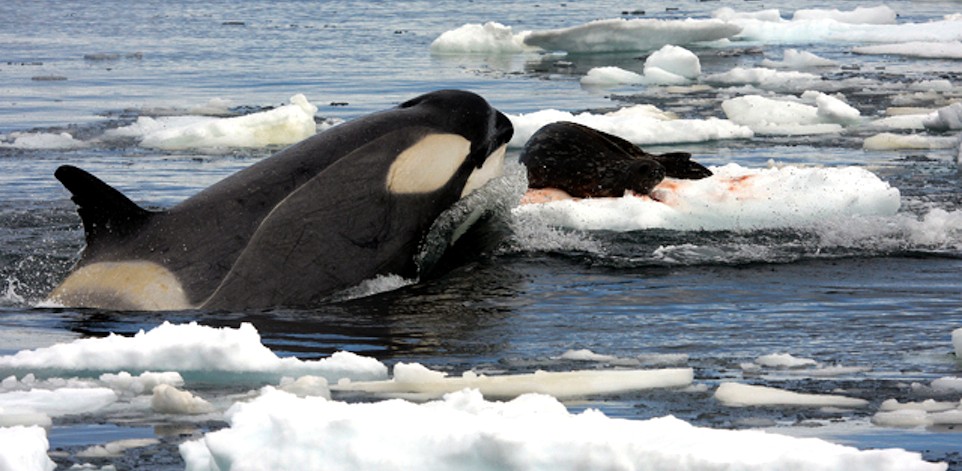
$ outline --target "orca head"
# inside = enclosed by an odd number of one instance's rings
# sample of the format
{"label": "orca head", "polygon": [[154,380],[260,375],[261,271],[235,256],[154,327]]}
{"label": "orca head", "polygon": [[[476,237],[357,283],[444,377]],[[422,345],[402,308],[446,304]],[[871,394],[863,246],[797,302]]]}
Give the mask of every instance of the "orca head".
{"label": "orca head", "polygon": [[[440,90],[422,95],[398,105],[399,110],[412,110],[422,115],[437,132],[458,136],[466,140],[467,153],[451,156],[455,160],[460,159],[457,171],[451,177],[452,183],[461,186],[460,197],[465,196],[503,173],[503,160],[507,144],[511,140],[514,131],[510,119],[502,113],[489,105],[485,99],[475,93],[459,90]],[[427,171],[436,166],[430,165],[423,169]],[[466,174],[466,179],[461,182]]]}

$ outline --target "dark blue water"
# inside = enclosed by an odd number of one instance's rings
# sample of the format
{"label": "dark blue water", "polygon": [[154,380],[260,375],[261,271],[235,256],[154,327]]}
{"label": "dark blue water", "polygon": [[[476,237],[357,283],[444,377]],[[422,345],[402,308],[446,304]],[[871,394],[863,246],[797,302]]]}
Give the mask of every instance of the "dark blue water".
{"label": "dark blue water", "polygon": [[[168,321],[230,326],[252,321],[272,351],[313,359],[341,350],[453,372],[471,369],[525,373],[534,367],[568,369],[577,366],[551,360],[568,350],[585,348],[606,355],[684,354],[706,393],[636,393],[590,399],[571,408],[598,407],[612,416],[643,418],[672,414],[698,425],[728,428],[763,423],[787,433],[815,435],[864,448],[901,446],[959,467],[962,438],[955,430],[893,430],[868,423],[882,400],[919,401],[927,398],[910,385],[962,374],[962,365],[952,354],[951,331],[962,326],[962,227],[957,226],[962,190],[955,149],[876,152],[862,150],[862,140],[876,131],[860,128],[829,136],[767,136],[660,148],[688,150],[704,163],[764,166],[770,159],[787,164],[866,167],[901,191],[902,207],[898,216],[870,222],[831,221],[827,227],[728,232],[639,231],[630,233],[539,230],[525,240],[511,239],[499,250],[440,279],[376,295],[299,311],[134,313],[33,307],[67,272],[82,247],[82,230],[72,204],[51,173],[66,162],[88,169],[147,207],[168,207],[233,172],[275,152],[277,148],[165,151],[139,147],[135,142],[99,143],[97,136],[145,116],[171,115],[218,98],[230,99],[237,114],[285,103],[294,93],[303,93],[320,108],[316,117],[350,119],[437,88],[466,88],[482,94],[496,107],[512,114],[555,108],[573,111],[611,109],[634,103],[650,103],[688,118],[723,117],[719,103],[738,91],[713,89],[689,95],[642,87],[602,91],[582,89],[577,80],[591,67],[612,64],[639,71],[644,53],[567,57],[571,65],[558,70],[555,58],[536,55],[478,55],[443,57],[430,54],[429,44],[443,32],[471,22],[498,21],[519,30],[571,26],[637,9],[637,5],[585,2],[539,4],[503,2],[99,2],[95,4],[15,1],[0,4],[0,142],[11,143],[15,132],[67,132],[87,144],[77,149],[29,149],[0,145],[0,339],[0,354],[52,344],[80,335],[130,334]],[[808,41],[795,44],[736,44],[720,50],[747,48],[753,52],[725,56],[717,47],[696,49],[706,74],[753,63],[794,46],[840,62],[840,67],[821,72],[826,79],[867,78],[860,88],[836,89],[867,117],[894,106],[903,84],[921,80],[949,80],[953,88],[915,104],[935,108],[962,97],[962,62],[885,56],[854,56],[848,43]],[[74,454],[85,446],[68,432],[111,423],[96,432],[101,441],[142,437],[153,426],[162,444],[126,454],[122,466],[178,470],[177,443],[223,423],[193,424],[182,431],[178,420],[115,415],[57,419],[49,439],[61,466],[81,461]],[[871,406],[854,412],[790,408],[733,409],[721,406],[710,397],[715,385],[728,379],[811,393],[845,392],[869,400]],[[740,364],[777,351],[862,370],[833,377],[746,373]],[[718,2],[646,3],[647,18],[707,17],[714,9],[833,8],[836,2]],[[889,2],[903,21],[925,21],[961,11],[958,2]],[[686,245],[701,249],[672,262],[651,255],[660,248]],[[227,394],[235,391],[197,386],[202,394]],[[934,221],[933,210],[948,213],[944,225]],[[958,391],[939,400],[960,400]]]}

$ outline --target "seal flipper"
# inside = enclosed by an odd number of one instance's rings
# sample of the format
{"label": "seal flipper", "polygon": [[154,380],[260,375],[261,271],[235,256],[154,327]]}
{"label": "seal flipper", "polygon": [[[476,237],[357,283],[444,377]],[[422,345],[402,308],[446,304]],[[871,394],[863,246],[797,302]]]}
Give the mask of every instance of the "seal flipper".
{"label": "seal flipper", "polygon": [[672,152],[670,153],[655,155],[650,155],[650,157],[657,161],[665,168],[667,177],[693,180],[706,178],[714,175],[708,168],[696,162],[691,160],[691,154],[686,152]]}
{"label": "seal flipper", "polygon": [[65,165],[57,169],[53,175],[72,193],[72,201],[78,206],[77,211],[82,220],[88,250],[107,240],[125,238],[138,230],[150,217],[153,213],[140,207],[120,192],[88,172],[73,166]]}

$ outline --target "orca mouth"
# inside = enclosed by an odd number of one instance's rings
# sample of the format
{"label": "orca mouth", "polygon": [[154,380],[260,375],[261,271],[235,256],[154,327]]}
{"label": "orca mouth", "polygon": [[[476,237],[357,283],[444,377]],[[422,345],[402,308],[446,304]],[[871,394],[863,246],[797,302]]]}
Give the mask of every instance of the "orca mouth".
{"label": "orca mouth", "polygon": [[464,197],[481,187],[493,179],[504,175],[504,159],[507,148],[507,143],[502,145],[489,154],[480,168],[475,168],[469,176],[462,190],[460,197]]}

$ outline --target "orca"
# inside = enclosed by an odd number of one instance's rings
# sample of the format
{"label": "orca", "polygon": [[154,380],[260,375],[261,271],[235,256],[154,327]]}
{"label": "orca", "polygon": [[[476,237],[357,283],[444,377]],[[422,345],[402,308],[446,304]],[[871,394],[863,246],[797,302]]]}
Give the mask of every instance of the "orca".
{"label": "orca", "polygon": [[67,165],[58,168],[54,175],[72,195],[84,228],[86,245],[71,273],[47,296],[50,303],[66,306],[126,310],[246,309],[314,306],[333,294],[379,275],[393,274],[413,279],[419,275],[418,251],[433,222],[456,202],[500,174],[506,147],[514,131],[509,119],[473,92],[442,90],[418,96],[395,107],[343,123],[293,145],[226,178],[167,210],[146,211],[120,192],[82,169]]}

